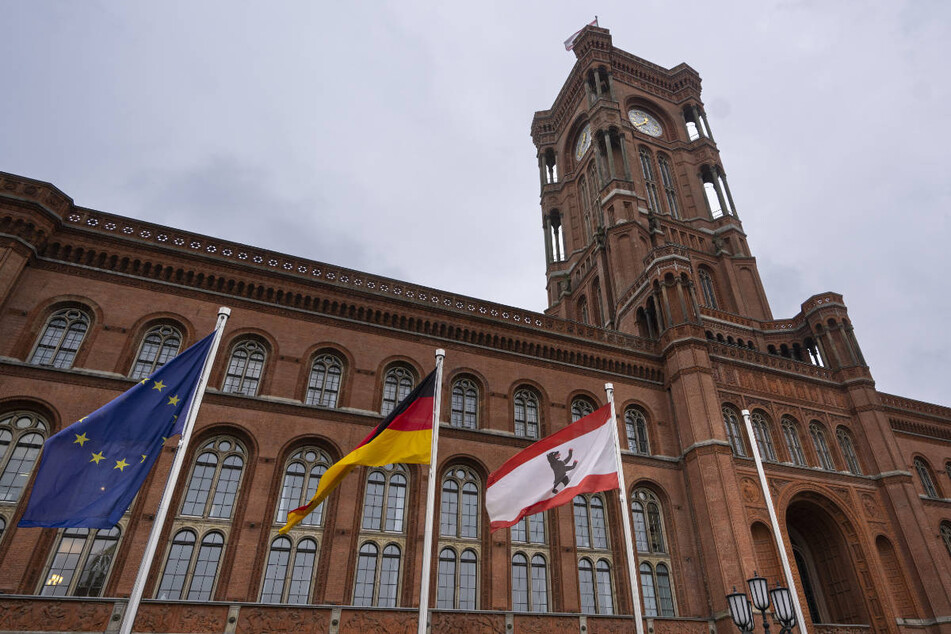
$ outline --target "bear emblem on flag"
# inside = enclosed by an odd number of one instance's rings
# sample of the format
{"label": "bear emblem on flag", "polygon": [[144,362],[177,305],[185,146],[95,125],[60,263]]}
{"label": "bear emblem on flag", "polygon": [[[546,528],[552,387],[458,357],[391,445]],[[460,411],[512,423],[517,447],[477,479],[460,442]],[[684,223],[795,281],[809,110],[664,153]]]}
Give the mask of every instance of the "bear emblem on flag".
{"label": "bear emblem on flag", "polygon": [[569,467],[568,463],[571,459],[573,454],[573,449],[569,448],[567,457],[562,461],[559,451],[552,451],[547,454],[547,458],[554,475],[554,484],[552,490],[553,494],[557,493],[558,486],[563,485],[567,487],[570,481],[570,477],[567,472],[576,468],[579,460],[575,460]]}

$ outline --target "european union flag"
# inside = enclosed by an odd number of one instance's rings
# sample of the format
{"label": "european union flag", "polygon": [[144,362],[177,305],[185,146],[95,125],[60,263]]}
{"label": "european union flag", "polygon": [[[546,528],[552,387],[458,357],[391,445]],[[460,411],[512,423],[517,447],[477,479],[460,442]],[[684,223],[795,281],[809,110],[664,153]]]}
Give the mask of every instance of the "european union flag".
{"label": "european union flag", "polygon": [[214,337],[212,333],[171,360],[152,375],[104,406],[54,435],[45,442],[37,474],[26,510],[18,525],[28,527],[79,527],[108,529],[115,526],[132,501],[158,457],[166,439],[182,431],[188,406],[194,396],[205,360],[211,348]]}

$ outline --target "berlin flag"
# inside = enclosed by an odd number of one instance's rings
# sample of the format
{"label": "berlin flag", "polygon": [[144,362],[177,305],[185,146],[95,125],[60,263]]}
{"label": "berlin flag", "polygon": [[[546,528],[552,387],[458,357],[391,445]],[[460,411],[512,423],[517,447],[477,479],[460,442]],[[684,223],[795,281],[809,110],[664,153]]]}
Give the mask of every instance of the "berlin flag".
{"label": "berlin flag", "polygon": [[578,494],[598,492],[618,488],[619,484],[611,405],[607,405],[555,433],[533,444],[510,459],[488,477],[486,504],[492,531],[514,525],[523,517],[553,508],[569,502]]}

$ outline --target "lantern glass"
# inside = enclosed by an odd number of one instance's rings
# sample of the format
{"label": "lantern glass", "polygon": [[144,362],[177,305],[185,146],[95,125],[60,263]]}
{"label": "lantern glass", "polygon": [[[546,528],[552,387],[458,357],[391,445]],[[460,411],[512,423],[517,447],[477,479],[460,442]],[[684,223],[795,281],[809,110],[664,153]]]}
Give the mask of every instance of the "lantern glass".
{"label": "lantern glass", "polygon": [[764,611],[769,607],[770,602],[768,586],[767,580],[762,577],[755,576],[748,581],[752,603],[757,610]]}
{"label": "lantern glass", "polygon": [[727,596],[730,613],[735,625],[741,630],[748,630],[752,620],[752,614],[748,612],[748,600],[744,593],[735,592]]}
{"label": "lantern glass", "polygon": [[775,610],[776,616],[783,625],[788,627],[791,622],[795,620],[795,615],[793,607],[791,594],[788,588],[782,587],[778,587],[771,590],[770,594]]}

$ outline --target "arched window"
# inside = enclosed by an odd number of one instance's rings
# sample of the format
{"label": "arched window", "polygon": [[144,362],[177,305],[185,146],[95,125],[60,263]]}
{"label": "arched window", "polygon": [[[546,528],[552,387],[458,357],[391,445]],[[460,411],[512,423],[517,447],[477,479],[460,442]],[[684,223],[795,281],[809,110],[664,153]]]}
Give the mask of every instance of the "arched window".
{"label": "arched window", "polygon": [[473,549],[464,549],[459,557],[451,546],[440,549],[437,576],[437,594],[436,607],[442,609],[472,610],[477,609],[477,555]]}
{"label": "arched window", "polygon": [[659,154],[658,159],[662,183],[664,188],[668,208],[672,217],[679,219],[679,208],[676,195],[676,185],[669,161],[666,155]]}
{"label": "arched window", "polygon": [[943,521],[940,526],[940,533],[943,541],[947,549],[950,557],[951,555],[951,522]]}
{"label": "arched window", "polygon": [[735,455],[744,457],[746,456],[745,447],[739,424],[739,417],[736,411],[727,405],[722,408],[722,413],[728,439]]}
{"label": "arched window", "polygon": [[633,529],[635,536],[635,544],[639,553],[646,554],[656,554],[667,555],[666,541],[664,535],[662,516],[659,502],[655,494],[650,490],[641,488],[633,491],[631,505],[633,517]]}
{"label": "arched window", "polygon": [[601,496],[597,495],[579,495],[574,498],[574,512],[576,547],[595,550],[608,550],[608,545],[604,501]]}
{"label": "arched window", "polygon": [[647,432],[647,421],[644,413],[640,408],[631,406],[627,408],[625,412],[625,425],[628,445],[630,450],[636,453],[644,455],[650,455],[650,450]]}
{"label": "arched window", "polygon": [[834,471],[835,467],[826,440],[824,430],[818,422],[814,421],[810,424],[809,430],[813,441],[814,448],[816,452],[820,467],[825,470]]}
{"label": "arched window", "polygon": [[757,410],[752,413],[751,420],[755,438],[761,459],[769,461],[776,461],[776,456],[771,435],[768,419],[764,413]]}
{"label": "arched window", "polygon": [[389,415],[401,401],[409,395],[416,383],[416,374],[407,368],[402,366],[393,366],[386,371],[384,377],[382,405],[381,406],[381,414],[385,416]]}
{"label": "arched window", "polygon": [[469,539],[479,537],[480,482],[477,477],[468,467],[453,467],[447,471],[444,477],[440,505],[440,536]]}
{"label": "arched window", "polygon": [[531,544],[543,544],[547,543],[545,523],[545,514],[543,512],[524,517],[517,523],[511,527],[511,538],[513,542]]}
{"label": "arched window", "polygon": [[516,391],[514,398],[514,407],[515,435],[521,437],[535,439],[539,438],[539,400],[535,392],[531,390],[522,388]]}
{"label": "arched window", "polygon": [[704,268],[699,268],[698,273],[702,295],[703,304],[708,307],[716,310],[718,307],[714,283],[710,272]]}
{"label": "arched window", "polygon": [[266,351],[262,344],[254,340],[246,339],[236,344],[232,349],[224,384],[222,390],[228,393],[241,394],[249,396],[256,396],[266,357]]}
{"label": "arched window", "polygon": [[915,458],[914,463],[915,469],[918,474],[920,480],[926,496],[930,498],[939,498],[939,496],[930,467],[922,458]]}
{"label": "arched window", "polygon": [[182,340],[182,336],[178,329],[169,325],[158,325],[149,330],[142,341],[130,374],[130,378],[138,380],[149,376],[178,354]]}
{"label": "arched window", "polygon": [[218,572],[218,568],[224,546],[224,538],[220,532],[212,531],[204,535],[196,552],[195,546],[197,538],[193,529],[184,529],[177,532],[173,539],[156,597],[161,600],[211,601]]}
{"label": "arched window", "polygon": [[791,417],[783,417],[781,422],[783,434],[792,463],[798,466],[806,466],[806,464],[796,422]]}
{"label": "arched window", "polygon": [[404,531],[407,483],[406,470],[404,466],[397,464],[373,469],[368,473],[364,501],[362,525],[362,530],[394,532],[400,533]]}
{"label": "arched window", "polygon": [[671,559],[665,535],[663,515],[660,503],[655,493],[648,489],[640,488],[633,491],[631,498],[635,544],[641,564],[639,568],[646,616],[675,616],[674,603],[670,580],[670,571]]}
{"label": "arched window", "polygon": [[516,552],[512,558],[512,611],[548,612],[548,580],[546,558],[540,554],[533,555],[530,560],[528,555],[522,552]]}
{"label": "arched window", "polygon": [[571,404],[572,423],[594,412],[595,406],[591,400],[585,397],[576,397]]}
{"label": "arched window", "polygon": [[201,448],[191,473],[180,514],[186,516],[220,519],[230,519],[241,480],[245,458],[245,451],[236,441],[227,437],[219,437],[208,442]]}
{"label": "arched window", "polygon": [[120,538],[120,531],[118,527],[110,529],[91,530],[84,528],[68,528],[61,532],[55,553],[49,563],[39,595],[47,596],[64,596],[99,597],[107,580]]}
{"label": "arched window", "polygon": [[451,426],[469,429],[477,429],[479,391],[475,382],[468,378],[460,378],[453,383],[451,394],[451,413],[450,422]]}
{"label": "arched window", "polygon": [[585,297],[581,297],[578,302],[578,318],[581,323],[586,324],[590,324],[589,314],[587,301]]}
{"label": "arched window", "polygon": [[[285,468],[280,498],[275,516],[275,524],[281,525],[286,524],[288,512],[305,504],[311,499],[316,492],[320,479],[331,464],[331,460],[325,452],[315,447],[306,447],[296,452],[290,459]],[[299,526],[318,526],[322,525],[323,502],[315,510],[301,520]]]}
{"label": "arched window", "polygon": [[305,403],[309,405],[319,405],[334,408],[337,404],[342,373],[342,364],[339,358],[332,354],[321,354],[314,359],[309,376]]}
{"label": "arched window", "polygon": [[586,556],[579,560],[578,568],[581,605],[582,613],[610,615],[614,613],[613,604],[613,593],[610,564],[606,559],[599,559],[595,566]]}
{"label": "arched window", "polygon": [[365,542],[361,547],[358,555],[356,579],[354,589],[353,606],[364,606],[395,607],[397,603],[401,550],[397,544],[388,544],[383,549],[381,562],[379,555],[379,546],[373,542]]}
{"label": "arched window", "polygon": [[30,359],[30,364],[66,369],[71,368],[76,355],[88,329],[90,322],[90,318],[84,311],[74,308],[59,310],[50,316],[35,346]]}
{"label": "arched window", "polygon": [[862,475],[862,471],[858,459],[851,434],[845,427],[841,426],[836,431],[837,439],[848,469],[850,473],[857,475]]}
{"label": "arched window", "polygon": [[317,551],[317,542],[309,537],[298,540],[295,548],[291,539],[285,536],[279,536],[272,541],[264,576],[260,602],[266,603],[304,604],[309,603]]}
{"label": "arched window", "polygon": [[48,429],[46,422],[35,413],[23,411],[0,415],[0,502],[17,503],[31,475],[32,471],[45,439]]}
{"label": "arched window", "polygon": [[661,213],[661,208],[659,202],[657,190],[657,186],[654,174],[652,156],[649,150],[645,147],[639,148],[639,157],[647,195],[648,209],[656,213]]}

